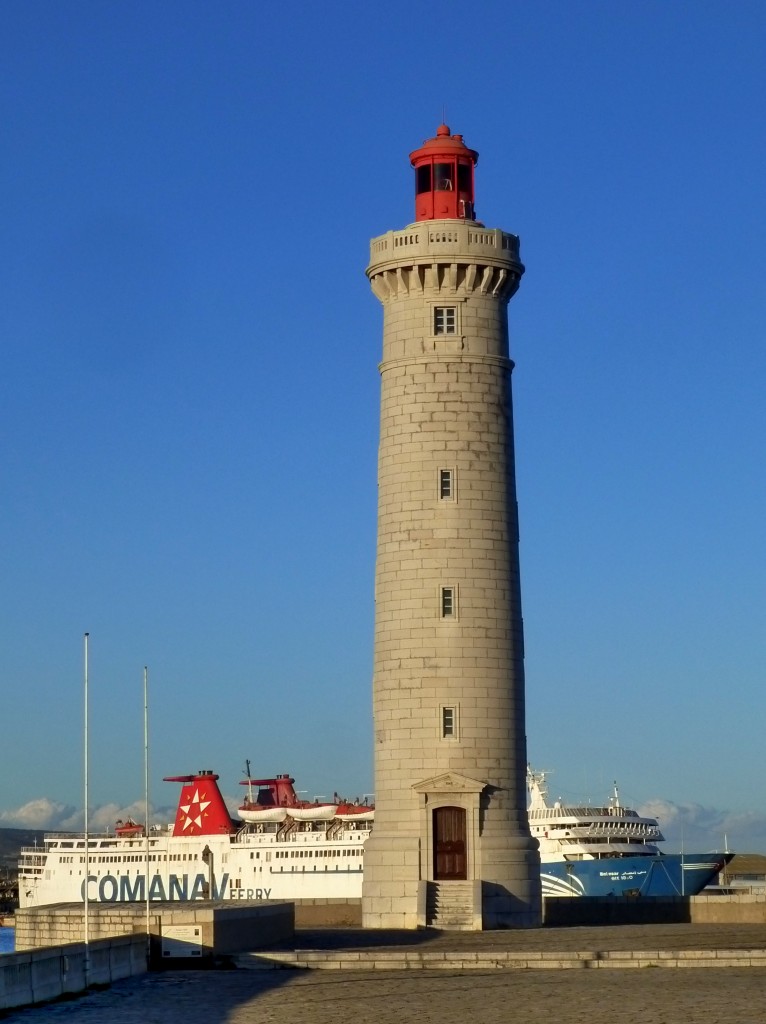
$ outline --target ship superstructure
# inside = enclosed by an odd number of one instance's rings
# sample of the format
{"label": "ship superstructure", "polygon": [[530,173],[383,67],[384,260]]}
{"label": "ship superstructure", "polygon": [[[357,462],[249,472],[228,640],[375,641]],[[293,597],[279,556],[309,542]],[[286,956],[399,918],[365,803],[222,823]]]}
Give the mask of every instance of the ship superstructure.
{"label": "ship superstructure", "polygon": [[695,895],[723,868],[730,854],[664,854],[656,844],[665,841],[656,819],[642,816],[635,810],[622,804],[616,782],[610,800],[602,806],[568,805],[559,800],[548,803],[547,772],[536,772],[529,766],[527,773],[530,831],[540,844],[541,877],[544,896]]}
{"label": "ship superstructure", "polygon": [[[340,800],[332,806],[298,801],[291,778],[285,775],[266,780],[248,780],[262,792],[279,793],[280,804],[270,809],[276,820],[257,816],[270,805],[246,799],[241,810],[251,820],[236,822],[230,817],[213,772],[206,771],[165,780],[183,783],[174,823],[148,829],[131,821],[118,823],[114,833],[87,836],[87,880],[89,901],[114,902],[151,900],[361,898],[364,841],[368,836],[375,808],[359,803]],[[23,907],[84,900],[86,880],[86,836],[81,833],[47,833],[42,846],[22,848],[19,866],[19,903]]]}

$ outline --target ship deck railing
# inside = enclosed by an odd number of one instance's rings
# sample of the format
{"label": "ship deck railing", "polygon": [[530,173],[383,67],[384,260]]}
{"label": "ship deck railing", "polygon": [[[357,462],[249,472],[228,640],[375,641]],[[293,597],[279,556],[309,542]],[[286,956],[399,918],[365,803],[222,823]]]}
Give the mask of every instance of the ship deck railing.
{"label": "ship deck railing", "polygon": [[[50,844],[58,844],[60,848],[70,849],[84,848],[86,833],[58,832],[56,833],[44,833],[43,842],[35,846],[23,846],[19,849],[21,854],[47,853]],[[112,832],[99,833],[89,832],[87,836],[89,849],[122,843],[127,839],[145,844],[145,835],[131,837],[118,836]],[[167,835],[168,831],[150,831],[149,836],[150,843],[155,843],[158,839]],[[63,843],[72,844],[64,847]]]}
{"label": "ship deck railing", "polygon": [[660,834],[658,829],[630,824],[621,827],[618,823],[595,822],[588,825],[555,825],[549,830],[552,834],[549,838],[559,838],[561,833],[565,832],[567,837],[586,837],[591,836],[599,838],[605,836],[634,837],[641,839],[657,838]]}
{"label": "ship deck railing", "polygon": [[542,808],[536,807],[530,808],[528,813],[531,818],[549,818],[553,817],[574,818],[605,818],[619,820],[620,818],[633,819],[640,817],[635,810],[627,808],[584,806],[580,807],[564,806],[556,807],[555,805]]}

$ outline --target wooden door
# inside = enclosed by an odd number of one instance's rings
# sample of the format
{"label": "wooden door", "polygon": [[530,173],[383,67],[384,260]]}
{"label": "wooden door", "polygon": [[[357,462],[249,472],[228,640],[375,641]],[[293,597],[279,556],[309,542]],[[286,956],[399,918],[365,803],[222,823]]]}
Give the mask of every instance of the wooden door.
{"label": "wooden door", "polygon": [[434,857],[434,880],[465,880],[467,876],[466,833],[466,811],[458,807],[439,807],[433,813]]}

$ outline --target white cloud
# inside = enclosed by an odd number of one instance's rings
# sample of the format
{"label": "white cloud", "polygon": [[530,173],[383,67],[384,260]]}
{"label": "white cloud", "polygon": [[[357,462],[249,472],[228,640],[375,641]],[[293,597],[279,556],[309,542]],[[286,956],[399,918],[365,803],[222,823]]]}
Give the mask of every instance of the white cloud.
{"label": "white cloud", "polygon": [[[12,810],[0,811],[0,828],[25,828],[52,831],[82,831],[85,826],[82,809],[60,803],[50,797],[40,797]],[[128,805],[122,805],[113,802],[90,808],[89,830],[95,832],[113,832],[117,821],[130,818],[142,824],[145,819],[144,800],[137,800]],[[150,807],[150,824],[166,825],[175,821],[177,805]],[[224,800],[232,816],[237,819],[237,808],[242,798],[224,796]]]}
{"label": "white cloud", "polygon": [[737,812],[705,807],[697,803],[678,804],[662,799],[655,799],[642,804],[638,810],[640,814],[657,818],[667,842],[667,850],[677,850],[684,849],[695,852],[728,849],[736,853],[766,853],[766,812]]}
{"label": "white cloud", "polygon": [[[84,818],[82,810],[69,805],[64,805],[45,796],[31,801],[16,809],[0,812],[0,827],[40,829],[51,831],[81,831],[84,826]],[[90,810],[89,821],[89,830],[95,832],[113,831],[117,821],[132,817],[135,821],[143,822],[145,817],[143,801],[137,801],[125,807],[115,803],[105,804]],[[175,819],[175,808],[162,807],[150,809],[150,821],[154,824],[165,824]]]}
{"label": "white cloud", "polygon": [[63,823],[68,821],[75,812],[73,807],[59,803],[46,797],[42,797],[31,801],[14,810],[0,812],[0,827],[42,829],[54,829],[70,827]]}

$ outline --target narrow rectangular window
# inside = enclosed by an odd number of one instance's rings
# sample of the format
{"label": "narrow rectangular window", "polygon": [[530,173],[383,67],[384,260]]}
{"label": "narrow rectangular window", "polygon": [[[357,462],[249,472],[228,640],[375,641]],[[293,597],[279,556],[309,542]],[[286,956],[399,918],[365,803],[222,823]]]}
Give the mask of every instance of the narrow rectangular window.
{"label": "narrow rectangular window", "polygon": [[454,185],[454,165],[451,163],[438,163],[434,165],[434,171],[435,189],[441,191],[453,191]]}
{"label": "narrow rectangular window", "polygon": [[451,469],[441,469],[439,473],[439,495],[440,499],[451,499],[453,496],[453,474]]}
{"label": "narrow rectangular window", "polygon": [[442,707],[441,712],[441,729],[443,738],[455,737],[455,709],[451,707]]}
{"label": "narrow rectangular window", "polygon": [[454,616],[455,610],[455,593],[453,587],[443,587],[441,590],[441,614],[442,618],[450,618]]}
{"label": "narrow rectangular window", "polygon": [[457,330],[457,312],[456,307],[434,307],[434,335],[455,334]]}
{"label": "narrow rectangular window", "polygon": [[431,164],[419,166],[416,172],[416,188],[417,194],[420,194],[431,191]]}

